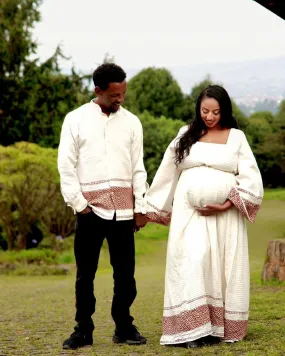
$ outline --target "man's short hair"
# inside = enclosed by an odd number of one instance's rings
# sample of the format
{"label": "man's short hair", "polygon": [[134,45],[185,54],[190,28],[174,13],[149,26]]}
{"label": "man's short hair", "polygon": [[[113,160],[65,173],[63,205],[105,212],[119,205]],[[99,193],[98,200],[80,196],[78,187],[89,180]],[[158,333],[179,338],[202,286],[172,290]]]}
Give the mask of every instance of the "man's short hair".
{"label": "man's short hair", "polygon": [[113,63],[107,63],[100,65],[93,73],[93,77],[94,87],[98,86],[101,90],[105,90],[108,88],[109,84],[110,83],[114,82],[119,83],[123,82],[126,78],[126,74],[123,69],[119,66]]}

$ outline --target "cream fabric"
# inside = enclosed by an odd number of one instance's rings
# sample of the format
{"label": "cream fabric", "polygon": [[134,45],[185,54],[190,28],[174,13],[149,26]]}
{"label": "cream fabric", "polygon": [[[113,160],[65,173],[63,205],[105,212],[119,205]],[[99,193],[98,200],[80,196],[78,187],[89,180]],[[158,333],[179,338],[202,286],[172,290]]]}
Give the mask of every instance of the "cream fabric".
{"label": "cream fabric", "polygon": [[90,206],[96,214],[106,219],[112,219],[116,210],[116,220],[125,220],[132,219],[134,211],[145,213],[145,208],[143,196],[147,189],[146,174],[143,161],[143,129],[138,117],[121,107],[116,113],[112,113],[109,117],[102,113],[101,108],[92,101],[67,114],[63,123],[58,154],[58,168],[60,173],[62,194],[67,204],[73,208],[74,213],[79,212]]}
{"label": "cream fabric", "polygon": [[[162,344],[173,344],[194,340],[210,334],[222,338],[226,341],[240,340],[246,335],[249,304],[249,269],[246,218],[253,223],[263,197],[263,188],[261,176],[254,157],[243,132],[232,128],[226,145],[198,142],[192,146],[190,153],[177,168],[174,163],[174,151],[177,138],[188,129],[184,126],[169,146],[153,182],[146,196],[148,206],[147,215],[150,221],[167,225],[171,221],[168,243],[165,283]],[[212,216],[200,216],[195,207],[202,207],[208,204],[223,204],[229,198],[235,206],[223,213]]]}

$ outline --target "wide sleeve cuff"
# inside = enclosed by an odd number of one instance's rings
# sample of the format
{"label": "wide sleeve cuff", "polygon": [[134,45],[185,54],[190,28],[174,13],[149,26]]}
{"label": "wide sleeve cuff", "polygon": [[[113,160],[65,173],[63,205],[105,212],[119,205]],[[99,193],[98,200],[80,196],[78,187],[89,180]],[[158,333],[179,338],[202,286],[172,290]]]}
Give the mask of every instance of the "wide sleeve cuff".
{"label": "wide sleeve cuff", "polygon": [[172,215],[170,211],[162,210],[158,209],[157,207],[153,205],[148,202],[147,211],[146,217],[149,222],[155,223],[167,226],[170,224],[171,220],[171,215]]}
{"label": "wide sleeve cuff", "polygon": [[261,204],[262,200],[262,196],[256,196],[250,192],[247,191],[241,188],[233,188],[230,193],[228,197],[228,198],[240,212],[246,219],[252,223],[254,222],[258,211],[259,211]]}

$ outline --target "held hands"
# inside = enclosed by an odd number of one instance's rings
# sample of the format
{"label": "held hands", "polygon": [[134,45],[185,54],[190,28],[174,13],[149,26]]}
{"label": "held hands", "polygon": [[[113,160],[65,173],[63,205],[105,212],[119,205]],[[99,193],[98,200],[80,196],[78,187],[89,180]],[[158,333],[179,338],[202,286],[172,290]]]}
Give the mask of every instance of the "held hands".
{"label": "held hands", "polygon": [[233,203],[229,200],[228,199],[225,203],[221,204],[215,204],[207,205],[201,208],[197,207],[195,207],[198,212],[199,212],[201,216],[209,216],[214,215],[225,212],[226,211],[233,206]]}
{"label": "held hands", "polygon": [[78,213],[79,214],[83,214],[81,215],[86,214],[87,214],[91,212],[92,210],[88,205],[84,210]]}
{"label": "held hands", "polygon": [[146,215],[146,214],[139,213],[135,213],[134,216],[134,232],[137,232],[146,225],[148,221]]}

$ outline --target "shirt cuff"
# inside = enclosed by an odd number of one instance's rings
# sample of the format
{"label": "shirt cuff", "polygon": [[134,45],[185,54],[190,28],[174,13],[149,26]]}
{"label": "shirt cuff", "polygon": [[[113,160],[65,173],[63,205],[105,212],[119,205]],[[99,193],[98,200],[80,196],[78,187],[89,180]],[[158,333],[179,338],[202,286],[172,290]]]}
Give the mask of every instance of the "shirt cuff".
{"label": "shirt cuff", "polygon": [[137,199],[139,198],[135,199],[135,206],[134,213],[137,213],[146,214],[147,207],[147,203],[145,199],[143,198]]}
{"label": "shirt cuff", "polygon": [[75,214],[80,212],[84,210],[88,205],[88,203],[86,199],[84,198],[82,194],[79,194],[76,198],[72,203],[67,205],[69,206],[73,209],[74,213]]}

